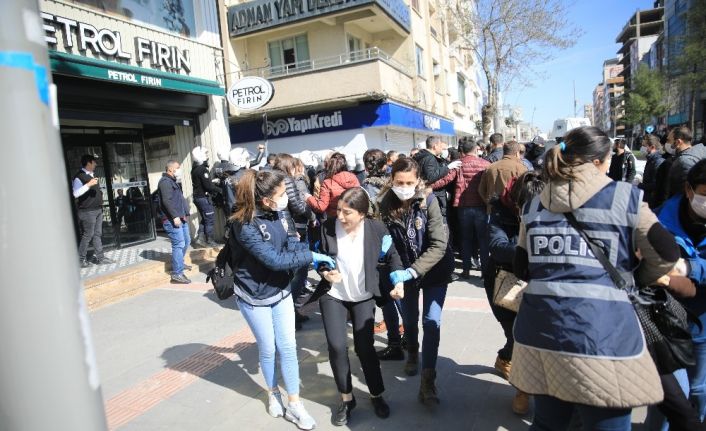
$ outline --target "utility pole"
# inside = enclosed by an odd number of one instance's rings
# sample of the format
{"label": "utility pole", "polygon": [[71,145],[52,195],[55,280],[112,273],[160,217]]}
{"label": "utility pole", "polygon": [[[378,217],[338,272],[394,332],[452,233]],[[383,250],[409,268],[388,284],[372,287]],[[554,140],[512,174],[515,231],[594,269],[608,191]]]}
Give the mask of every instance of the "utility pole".
{"label": "utility pole", "polygon": [[578,117],[577,116],[577,101],[576,96],[575,79],[573,82],[573,94],[574,112],[574,118]]}
{"label": "utility pole", "polygon": [[56,112],[56,97],[51,85],[51,76],[42,22],[39,15],[37,0],[0,1],[0,95],[0,127],[3,132],[3,166],[0,170],[0,253],[0,346],[0,429],[17,431],[51,430],[98,431],[107,429],[82,285],[79,276],[79,264],[68,196]]}

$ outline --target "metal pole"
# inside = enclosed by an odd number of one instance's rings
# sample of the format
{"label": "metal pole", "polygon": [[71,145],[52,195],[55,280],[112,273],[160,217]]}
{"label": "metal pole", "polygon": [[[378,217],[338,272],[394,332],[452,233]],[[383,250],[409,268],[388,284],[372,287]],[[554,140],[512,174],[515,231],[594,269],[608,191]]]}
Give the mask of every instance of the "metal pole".
{"label": "metal pole", "polygon": [[0,172],[0,403],[0,428],[14,431],[47,430],[98,431],[106,429],[100,386],[79,273],[76,246],[58,129],[58,119],[50,107],[56,98],[49,86],[51,79],[46,46],[37,0],[0,1],[0,95],[0,128],[3,132],[3,163]]}
{"label": "metal pole", "polygon": [[263,126],[263,135],[265,150],[265,156],[269,156],[268,147],[268,135],[269,137],[268,127],[267,112],[264,112],[262,116]]}

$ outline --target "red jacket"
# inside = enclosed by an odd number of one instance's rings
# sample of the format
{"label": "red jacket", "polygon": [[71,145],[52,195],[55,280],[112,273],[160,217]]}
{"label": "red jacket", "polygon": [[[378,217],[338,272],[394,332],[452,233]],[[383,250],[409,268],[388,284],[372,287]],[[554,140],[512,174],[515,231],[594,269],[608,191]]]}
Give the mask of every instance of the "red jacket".
{"label": "red jacket", "polygon": [[471,155],[466,155],[461,160],[462,163],[460,168],[451,170],[448,174],[430,185],[433,190],[441,189],[455,180],[455,189],[454,200],[452,204],[453,207],[481,207],[485,206],[485,202],[481,198],[479,191],[479,187],[482,175],[490,164],[489,162],[479,157]]}
{"label": "red jacket", "polygon": [[356,176],[350,172],[344,171],[336,174],[333,177],[325,179],[321,185],[319,197],[311,196],[307,199],[307,203],[316,213],[325,213],[331,217],[336,217],[338,199],[344,191],[350,188],[361,186]]}

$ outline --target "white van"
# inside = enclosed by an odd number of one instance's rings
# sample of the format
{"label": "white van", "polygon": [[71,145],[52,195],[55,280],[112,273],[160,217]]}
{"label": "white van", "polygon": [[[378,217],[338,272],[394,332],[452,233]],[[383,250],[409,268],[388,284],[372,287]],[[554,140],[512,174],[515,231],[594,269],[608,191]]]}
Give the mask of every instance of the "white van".
{"label": "white van", "polygon": [[558,137],[562,137],[569,131],[575,128],[585,126],[591,126],[591,121],[587,118],[566,118],[555,120],[552,130],[549,136],[549,139],[554,139],[554,140]]}

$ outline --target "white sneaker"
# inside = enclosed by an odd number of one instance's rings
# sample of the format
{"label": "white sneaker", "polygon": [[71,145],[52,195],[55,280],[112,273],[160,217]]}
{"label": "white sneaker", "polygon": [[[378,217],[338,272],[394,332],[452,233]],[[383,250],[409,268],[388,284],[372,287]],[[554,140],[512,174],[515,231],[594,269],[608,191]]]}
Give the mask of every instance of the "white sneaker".
{"label": "white sneaker", "polygon": [[268,413],[273,417],[278,418],[284,416],[284,407],[281,396],[280,392],[270,392],[268,399]]}
{"label": "white sneaker", "polygon": [[290,421],[297,425],[297,427],[303,430],[310,430],[315,428],[316,424],[313,418],[309,414],[304,407],[302,401],[296,402],[289,402],[286,410],[285,419]]}

